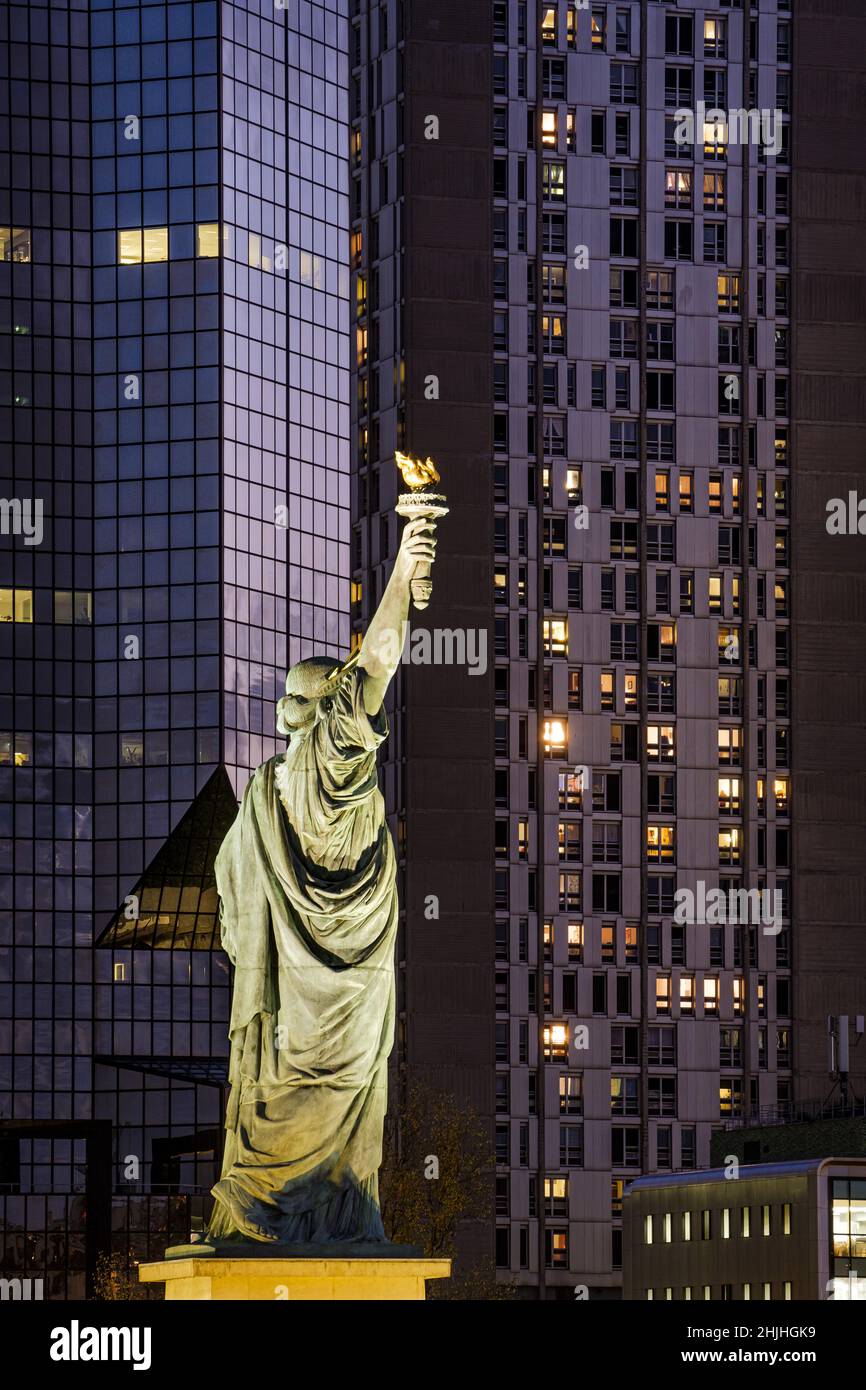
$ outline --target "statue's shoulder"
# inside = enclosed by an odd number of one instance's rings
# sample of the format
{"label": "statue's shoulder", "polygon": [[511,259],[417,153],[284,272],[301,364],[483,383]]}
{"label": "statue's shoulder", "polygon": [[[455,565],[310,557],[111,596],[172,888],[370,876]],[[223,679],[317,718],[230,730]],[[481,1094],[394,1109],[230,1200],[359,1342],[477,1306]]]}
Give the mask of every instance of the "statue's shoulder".
{"label": "statue's shoulder", "polygon": [[257,767],[253,773],[247,786],[247,793],[260,791],[273,783],[278,771],[284,760],[284,754],[280,753],[272,757]]}

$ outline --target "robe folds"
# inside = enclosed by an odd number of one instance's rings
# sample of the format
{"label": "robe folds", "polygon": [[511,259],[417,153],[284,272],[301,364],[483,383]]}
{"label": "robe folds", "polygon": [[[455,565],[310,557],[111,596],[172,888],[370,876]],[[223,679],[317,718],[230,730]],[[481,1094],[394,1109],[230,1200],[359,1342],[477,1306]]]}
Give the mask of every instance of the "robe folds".
{"label": "robe folds", "polygon": [[394,944],[397,922],[396,863],[376,774],[376,750],[389,731],[384,710],[370,718],[364,708],[362,675],[356,670],[347,674],[334,697],[320,701],[314,725],[292,735],[287,753],[269,760],[255,771],[215,862],[223,945],[235,968],[230,1027],[231,1045],[225,1155],[209,1237],[301,1243],[384,1239],[377,1198],[387,1086],[387,1061],[394,1035]]}

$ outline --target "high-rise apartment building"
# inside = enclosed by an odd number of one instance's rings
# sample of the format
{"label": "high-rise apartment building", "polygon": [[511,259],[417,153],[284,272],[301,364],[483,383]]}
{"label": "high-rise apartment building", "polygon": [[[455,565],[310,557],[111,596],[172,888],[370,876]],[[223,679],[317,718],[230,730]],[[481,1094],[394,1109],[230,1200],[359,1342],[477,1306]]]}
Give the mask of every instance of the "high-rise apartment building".
{"label": "high-rise apartment building", "polygon": [[338,0],[279,8],[269,0],[66,0],[10,3],[0,13],[3,71],[0,83],[0,260],[3,498],[43,508],[44,532],[38,539],[4,523],[0,604],[3,681],[0,747],[4,873],[0,919],[0,1201],[6,1277],[42,1278],[45,1297],[81,1297],[94,1281],[98,1251],[156,1255],[206,1213],[222,1144],[220,1085],[225,1079],[228,964],[219,947],[212,860],[250,770],[277,751],[273,709],[291,660],[348,647],[348,241],[345,10]]}
{"label": "high-rise apartment building", "polygon": [[[455,504],[441,526],[434,603],[412,621],[451,628],[485,622],[483,583],[492,599],[492,724],[483,743],[485,685],[465,667],[406,665],[397,694],[387,791],[400,834],[406,923],[400,962],[405,994],[399,1065],[451,1083],[489,1123],[495,1148],[495,1266],[530,1297],[616,1296],[622,1280],[622,1190],[631,1176],[706,1167],[712,1133],[744,1113],[779,1110],[829,1089],[821,1028],[863,996],[864,947],[856,896],[856,830],[841,839],[831,918],[845,934],[847,985],[830,961],[819,993],[796,975],[798,922],[792,908],[795,747],[792,515],[818,572],[833,565],[811,542],[824,528],[824,505],[796,514],[794,193],[800,136],[812,170],[822,165],[819,107],[840,139],[837,183],[801,182],[812,262],[833,251],[832,187],[847,240],[850,291],[861,170],[841,94],[831,94],[826,52],[843,40],[817,0],[801,28],[820,27],[810,88],[811,133],[798,123],[793,0],[576,4],[355,0],[351,9],[352,297],[357,323],[353,401],[355,630],[372,611],[395,546],[393,449],[434,454]],[[829,298],[822,290],[808,300],[824,358],[800,344],[802,376],[812,373],[810,456],[827,448],[820,421],[831,421]],[[810,642],[808,719],[819,719],[818,596],[806,583],[801,631]],[[450,758],[428,769],[444,706],[464,777],[454,780]],[[804,856],[820,837],[820,760],[803,750],[814,776]],[[850,378],[859,387],[843,418],[862,419],[862,339],[852,328]],[[808,1013],[811,1063],[797,1086],[797,1013]],[[850,785],[831,803],[839,823],[863,800]],[[811,894],[810,971],[822,954]],[[441,893],[442,920],[427,921],[424,902]],[[855,729],[853,677],[841,718]],[[704,910],[710,892],[722,891],[728,911]],[[684,921],[678,891],[689,890],[695,921]]]}

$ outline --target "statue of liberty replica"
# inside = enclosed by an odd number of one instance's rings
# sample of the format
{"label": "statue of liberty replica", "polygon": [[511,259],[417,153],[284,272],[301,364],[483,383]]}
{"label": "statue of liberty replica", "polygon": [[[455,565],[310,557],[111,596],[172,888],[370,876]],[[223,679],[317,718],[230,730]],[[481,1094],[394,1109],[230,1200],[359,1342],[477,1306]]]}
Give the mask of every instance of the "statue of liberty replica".
{"label": "statue of liberty replica", "polygon": [[409,517],[390,579],[358,652],[340,666],[331,658],[305,658],[290,669],[277,711],[277,729],[288,736],[288,750],[259,767],[248,784],[238,814],[215,860],[223,946],[234,966],[225,1153],[206,1242],[215,1247],[250,1241],[297,1245],[385,1241],[377,1193],[387,1095],[387,1061],[393,1042],[395,1012],[394,948],[398,914],[395,854],[377,781],[376,754],[389,729],[382,699],[399,663],[411,592],[418,606],[426,606],[436,545],[434,517],[445,514],[444,497],[419,490],[439,478],[431,463],[403,473],[413,491],[400,498],[399,514]]}

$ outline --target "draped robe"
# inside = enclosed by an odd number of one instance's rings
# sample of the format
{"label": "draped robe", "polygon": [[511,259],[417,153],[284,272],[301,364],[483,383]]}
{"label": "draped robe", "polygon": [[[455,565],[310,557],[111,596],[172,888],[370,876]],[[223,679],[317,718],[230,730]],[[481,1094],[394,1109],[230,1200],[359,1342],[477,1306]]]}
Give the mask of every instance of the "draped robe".
{"label": "draped robe", "polygon": [[356,670],[347,674],[335,696],[319,702],[315,724],[293,734],[286,754],[271,759],[256,770],[215,862],[223,945],[235,968],[230,1027],[230,1081],[224,1161],[208,1236],[220,1239],[248,1238],[293,1243],[384,1239],[377,1197],[387,1082],[387,1062],[394,1034],[394,943],[397,921],[396,865],[376,776],[376,750],[389,731],[384,709],[371,718],[364,709],[362,675]]}

